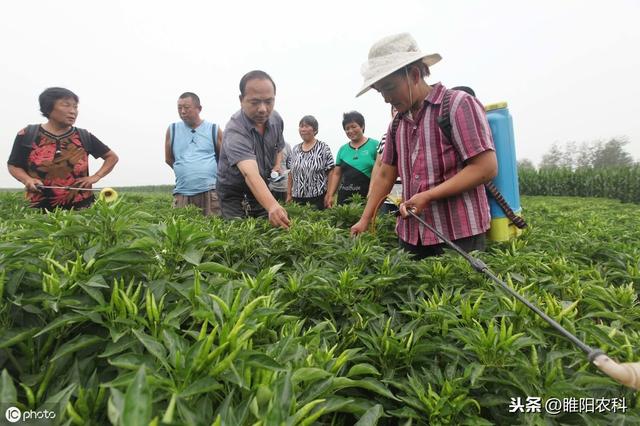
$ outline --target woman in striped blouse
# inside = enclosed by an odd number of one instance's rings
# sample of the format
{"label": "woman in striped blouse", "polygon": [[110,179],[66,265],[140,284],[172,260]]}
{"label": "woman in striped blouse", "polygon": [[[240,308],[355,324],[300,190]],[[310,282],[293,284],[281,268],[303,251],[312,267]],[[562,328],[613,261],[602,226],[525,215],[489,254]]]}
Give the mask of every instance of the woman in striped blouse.
{"label": "woman in striped blouse", "polygon": [[328,175],[335,165],[331,151],[328,145],[316,138],[318,131],[318,122],[313,116],[307,115],[300,120],[299,131],[302,141],[293,148],[288,162],[289,174],[289,184],[287,202],[293,201],[299,203],[309,204],[320,210],[324,209],[324,200],[327,189]]}

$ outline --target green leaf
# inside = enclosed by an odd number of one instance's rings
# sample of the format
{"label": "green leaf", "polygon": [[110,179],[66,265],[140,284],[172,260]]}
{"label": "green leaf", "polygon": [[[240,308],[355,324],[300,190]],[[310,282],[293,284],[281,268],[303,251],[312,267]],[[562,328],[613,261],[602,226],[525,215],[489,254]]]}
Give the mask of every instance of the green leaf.
{"label": "green leaf", "polygon": [[474,362],[466,366],[464,375],[469,377],[470,382],[471,386],[474,386],[478,378],[481,377],[484,371],[485,367],[484,365]]}
{"label": "green leaf", "polygon": [[111,394],[108,401],[107,408],[107,413],[109,420],[111,424],[116,425],[121,424],[120,419],[123,411],[124,403],[124,394],[116,388],[111,388],[110,390]]}
{"label": "green leaf", "polygon": [[178,395],[182,398],[186,398],[204,393],[206,393],[223,388],[222,384],[217,381],[211,377],[205,377],[198,380],[190,385]]}
{"label": "green leaf", "polygon": [[17,401],[17,392],[11,376],[9,374],[4,368],[0,377],[0,404],[15,404]]}
{"label": "green leaf", "polygon": [[[37,315],[42,315],[43,313],[42,309],[34,305],[30,304],[22,305],[22,309],[32,314]],[[57,305],[57,302],[53,302],[51,306]],[[56,310],[57,313],[57,307],[55,310]]]}
{"label": "green leaf", "polygon": [[110,341],[107,345],[105,349],[102,353],[97,356],[100,358],[106,358],[120,353],[128,349],[134,345],[138,344],[138,341],[130,336],[124,336],[116,342]]}
{"label": "green leaf", "polygon": [[50,363],[62,357],[102,342],[104,340],[98,336],[88,335],[78,335],[77,337],[66,343],[61,346],[56,353],[56,354],[53,358],[52,357]]}
{"label": "green leaf", "polygon": [[292,409],[296,404],[295,395],[293,392],[292,377],[291,371],[289,371],[283,376],[281,375],[275,385],[270,409],[265,420],[265,424],[281,424],[290,416]]}
{"label": "green leaf", "polygon": [[9,330],[1,334],[0,335],[0,349],[8,348],[27,339],[30,339],[39,328],[31,328],[29,329],[19,329]]}
{"label": "green leaf", "polygon": [[[194,407],[190,404],[188,404],[180,399],[177,399],[176,405],[178,416],[183,422],[177,424],[192,425],[196,425],[201,424],[201,419],[206,416],[200,416],[194,411]],[[212,426],[216,425],[221,426],[225,426],[229,425],[240,424],[236,422],[221,421],[217,423],[212,423]]]}
{"label": "green leaf", "polygon": [[138,370],[133,381],[129,386],[125,394],[121,425],[125,426],[147,426],[151,420],[151,407],[152,399],[151,390],[147,382],[144,364]]}
{"label": "green leaf", "polygon": [[136,330],[132,330],[133,333],[153,356],[155,356],[166,369],[169,370],[169,367],[166,361],[166,350],[162,344],[152,337],[140,331]]}
{"label": "green leaf", "polygon": [[126,353],[121,355],[116,356],[108,360],[109,364],[117,367],[121,369],[128,370],[137,371],[141,364],[144,364],[145,357],[139,354],[131,353]]}
{"label": "green leaf", "polygon": [[298,424],[301,426],[309,426],[313,425],[318,418],[323,415],[328,413],[341,411],[348,405],[354,401],[353,399],[349,399],[340,397],[333,397],[328,399],[317,405],[317,409]]}
{"label": "green leaf", "polygon": [[220,424],[222,425],[229,426],[233,425],[240,424],[237,419],[235,415],[235,411],[232,406],[231,403],[234,397],[235,389],[232,389],[219,406],[216,412],[215,418],[219,416],[221,420]]}
{"label": "green leaf", "polygon": [[352,378],[358,376],[380,376],[380,374],[376,368],[373,365],[366,363],[355,364],[348,372],[346,376]]}
{"label": "green leaf", "polygon": [[246,360],[247,364],[251,366],[263,368],[272,371],[282,371],[285,369],[282,365],[278,363],[272,358],[264,354],[256,352],[249,355]]}
{"label": "green leaf", "polygon": [[[191,308],[188,306],[181,306],[179,305],[167,313],[164,319],[164,323],[177,327],[182,320],[182,316],[187,316]],[[185,296],[185,298],[187,297],[189,296]]]}
{"label": "green leaf", "polygon": [[233,275],[238,275],[238,272],[224,265],[214,262],[206,262],[198,265],[197,268],[199,271],[211,273],[215,273]]}
{"label": "green leaf", "polygon": [[192,248],[189,248],[184,252],[179,255],[186,261],[194,265],[199,265],[203,255],[204,251],[204,249],[200,249],[191,247]]}
{"label": "green leaf", "polygon": [[362,415],[358,421],[354,426],[374,426],[378,424],[378,422],[384,413],[382,405],[376,404],[368,410]]}
{"label": "green leaf", "polygon": [[100,249],[100,245],[96,245],[87,249],[83,254],[83,258],[85,262],[89,262],[91,259],[95,258],[96,252]]}
{"label": "green leaf", "polygon": [[75,384],[71,384],[61,390],[47,399],[43,405],[47,406],[51,406],[66,407],[67,403],[68,403],[71,396],[76,389],[77,385]]}
{"label": "green leaf", "polygon": [[295,385],[301,382],[305,382],[308,384],[312,382],[332,376],[332,374],[322,369],[311,367],[301,368],[293,372],[292,381]]}
{"label": "green leaf", "polygon": [[333,388],[337,390],[342,388],[357,387],[369,390],[383,396],[394,400],[398,400],[382,383],[374,379],[370,378],[366,378],[358,380],[354,380],[344,377],[336,377],[333,382]]}
{"label": "green leaf", "polygon": [[103,306],[106,304],[104,297],[101,291],[86,284],[79,284],[79,285],[93,300],[97,302],[98,305]]}
{"label": "green leaf", "polygon": [[177,394],[173,392],[168,406],[163,416],[162,421],[164,423],[169,423],[169,424],[173,423],[173,420],[177,398]]}
{"label": "green leaf", "polygon": [[293,391],[292,380],[291,381],[292,375],[291,371],[288,371],[281,382],[280,391],[279,395],[278,395],[281,406],[284,412],[289,413],[291,412],[291,408],[295,405],[295,395]]}
{"label": "green leaf", "polygon": [[110,287],[105,281],[102,275],[94,275],[85,283],[80,283],[79,286],[93,299],[101,306],[105,305],[104,297],[101,289],[109,289]]}
{"label": "green leaf", "polygon": [[326,398],[334,394],[333,387],[333,382],[334,378],[332,375],[331,377],[317,381],[310,382],[305,384],[302,395],[300,395],[300,403],[306,403],[316,399]]}
{"label": "green leaf", "polygon": [[147,236],[133,240],[129,246],[131,248],[149,250],[154,247],[158,246],[158,242],[152,238]]}
{"label": "green leaf", "polygon": [[176,353],[181,352],[184,354],[185,350],[185,344],[181,337],[178,336],[173,330],[169,329],[163,329],[162,334],[162,341],[165,347],[168,349],[170,358],[174,359]]}
{"label": "green leaf", "polygon": [[294,417],[295,424],[302,424],[303,421],[308,420],[313,421],[323,414],[324,414],[324,410],[321,409],[316,411],[313,416],[309,414],[316,406],[325,402],[325,399],[317,399],[306,404],[297,411],[293,417]]}
{"label": "green leaf", "polygon": [[82,314],[64,314],[51,322],[45,327],[40,331],[33,336],[34,338],[61,327],[68,325],[74,324],[78,322],[82,322],[86,320],[85,316]]}

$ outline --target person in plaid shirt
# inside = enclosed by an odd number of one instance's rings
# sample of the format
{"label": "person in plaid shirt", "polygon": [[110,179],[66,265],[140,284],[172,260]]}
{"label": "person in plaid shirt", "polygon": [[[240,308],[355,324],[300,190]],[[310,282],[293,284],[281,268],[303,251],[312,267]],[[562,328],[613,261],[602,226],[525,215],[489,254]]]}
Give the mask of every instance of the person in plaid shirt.
{"label": "person in plaid shirt", "polygon": [[[396,229],[401,247],[410,252],[418,259],[442,254],[444,243],[434,234],[409,215],[408,210],[412,211],[466,251],[481,250],[485,248],[485,235],[490,223],[489,205],[483,185],[497,175],[497,162],[490,130],[482,104],[474,97],[462,91],[450,90],[450,119],[452,126],[452,141],[447,140],[437,125],[446,89],[441,83],[430,85],[423,79],[429,76],[429,68],[442,58],[437,54],[424,55],[410,34],[404,33],[386,37],[374,44],[370,50],[368,60],[361,69],[366,82],[357,97],[372,87],[382,95],[385,101],[397,109],[396,126],[390,125],[379,171],[372,182],[367,204],[361,218],[351,229],[352,236],[367,230],[378,206],[389,192],[399,175],[403,183],[403,197]],[[391,135],[395,126],[395,138]]]}

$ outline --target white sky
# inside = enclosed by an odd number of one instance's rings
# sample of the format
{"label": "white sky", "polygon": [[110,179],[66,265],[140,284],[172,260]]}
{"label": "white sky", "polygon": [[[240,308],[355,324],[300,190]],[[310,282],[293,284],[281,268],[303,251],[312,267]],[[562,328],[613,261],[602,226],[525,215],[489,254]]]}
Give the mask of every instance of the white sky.
{"label": "white sky", "polygon": [[[347,140],[341,128],[342,112],[355,109],[365,114],[367,136],[379,139],[389,123],[389,110],[379,94],[371,91],[359,98],[353,97],[363,83],[359,71],[372,43],[384,36],[408,30],[425,53],[439,52],[444,59],[431,69],[430,83],[441,81],[445,86],[466,85],[473,87],[483,104],[506,100],[514,119],[517,157],[538,161],[554,142],[581,142],[626,135],[631,143],[626,148],[637,160],[640,156],[639,85],[636,80],[640,70],[640,2],[633,0],[592,1],[588,0],[480,1],[269,1],[82,1],[23,0],[4,3],[0,17],[0,159],[7,160],[16,132],[29,123],[45,122],[38,112],[37,96],[48,86],[64,86],[80,96],[79,127],[87,128],[120,156],[119,165],[97,186],[120,186],[174,183],[173,171],[163,163],[164,134],[169,123],[177,120],[176,99],[184,90],[198,93],[203,105],[202,118],[224,125],[238,108],[238,81],[250,69],[263,69],[273,77],[277,86],[276,108],[285,119],[285,137],[292,145],[300,141],[297,129],[300,117],[310,113],[319,120],[319,138],[329,144],[334,152]],[[0,170],[0,187],[20,187],[3,166]],[[95,172],[102,160],[91,160],[91,170]]]}

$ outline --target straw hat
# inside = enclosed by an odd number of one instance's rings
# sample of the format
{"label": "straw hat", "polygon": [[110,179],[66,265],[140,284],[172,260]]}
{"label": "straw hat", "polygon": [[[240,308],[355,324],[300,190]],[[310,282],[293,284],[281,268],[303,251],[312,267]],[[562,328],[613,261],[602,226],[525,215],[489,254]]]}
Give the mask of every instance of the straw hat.
{"label": "straw hat", "polygon": [[441,57],[438,53],[430,54],[425,54],[421,52],[414,38],[408,33],[400,33],[383,38],[374,44],[371,48],[368,55],[368,61],[361,66],[361,73],[364,78],[364,85],[355,97],[358,97],[370,89],[372,85],[403,67],[421,59],[424,64],[431,66],[440,61]]}

